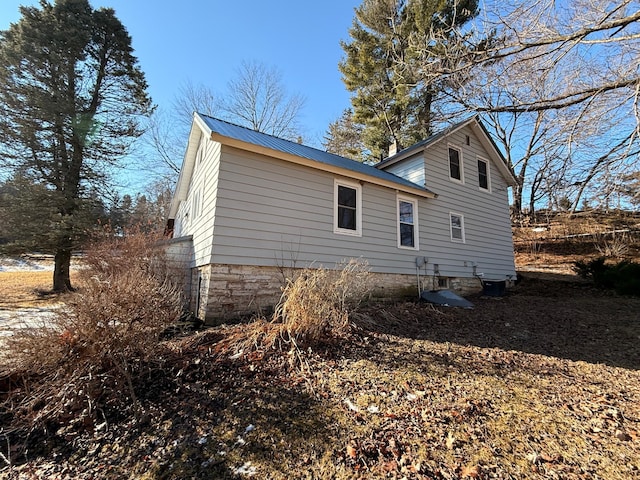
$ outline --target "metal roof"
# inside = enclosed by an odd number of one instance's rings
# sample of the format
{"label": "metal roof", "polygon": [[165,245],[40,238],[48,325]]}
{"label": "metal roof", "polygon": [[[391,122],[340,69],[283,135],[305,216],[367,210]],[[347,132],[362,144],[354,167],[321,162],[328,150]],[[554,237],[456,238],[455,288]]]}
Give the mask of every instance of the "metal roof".
{"label": "metal roof", "polygon": [[379,169],[374,166],[362,163],[311,147],[233,124],[223,120],[196,113],[199,117],[213,133],[240,141],[307,159],[324,164],[376,178],[414,189],[419,189],[425,192],[432,193],[422,185],[417,184],[393,174]]}
{"label": "metal roof", "polygon": [[396,162],[406,158],[415,153],[426,149],[435,143],[451,134],[457,130],[467,125],[475,125],[479,128],[486,143],[485,148],[488,152],[492,149],[498,167],[505,177],[509,185],[516,185],[517,181],[503,154],[497,146],[493,138],[488,131],[478,115],[474,115],[451,126],[411,146],[400,151],[376,164],[375,168],[384,169]]}

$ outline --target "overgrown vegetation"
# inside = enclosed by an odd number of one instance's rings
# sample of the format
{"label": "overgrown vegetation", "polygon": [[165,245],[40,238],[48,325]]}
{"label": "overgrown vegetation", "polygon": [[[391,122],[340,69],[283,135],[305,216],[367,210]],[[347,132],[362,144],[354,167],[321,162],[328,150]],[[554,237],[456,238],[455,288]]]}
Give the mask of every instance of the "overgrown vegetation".
{"label": "overgrown vegetation", "polygon": [[65,306],[55,312],[54,317],[40,328],[22,329],[7,338],[0,378],[10,391],[0,411],[0,418],[15,430],[27,436],[31,432],[59,433],[93,427],[115,412],[139,417],[141,413],[135,386],[138,380],[160,366],[163,358],[160,336],[181,314],[181,292],[171,283],[161,251],[155,247],[157,239],[140,233],[132,233],[121,237],[108,236],[97,240],[87,249],[83,268],[78,272],[80,291],[66,298]]}
{"label": "overgrown vegetation", "polygon": [[[153,375],[138,377],[139,400],[153,421],[137,424],[130,417],[110,418],[107,426],[73,435],[39,437],[37,444],[47,444],[47,450],[32,450],[26,462],[0,469],[0,478],[139,478],[148,480],[196,478],[343,479],[401,478],[414,479],[596,479],[625,480],[636,477],[640,469],[640,352],[637,347],[639,298],[611,296],[586,284],[524,280],[502,300],[474,297],[474,310],[435,307],[418,303],[363,305],[355,314],[357,335],[304,354],[313,375],[290,367],[288,352],[275,349],[267,356],[258,351],[232,359],[220,356],[215,348],[236,327],[223,326],[167,341],[170,352],[164,366]],[[10,450],[0,432],[0,453]]]}
{"label": "overgrown vegetation", "polygon": [[614,290],[619,294],[640,296],[640,264],[629,261],[622,261],[615,263],[606,263],[606,257],[600,257],[589,261],[579,261],[575,262],[574,268],[577,274],[583,278],[590,279],[600,288]]}
{"label": "overgrown vegetation", "polygon": [[345,339],[351,332],[351,314],[368,294],[370,289],[368,265],[363,261],[353,259],[341,265],[339,269],[313,268],[304,269],[293,279],[288,279],[271,319],[259,318],[250,324],[241,326],[218,346],[218,351],[225,355],[239,356],[256,351],[267,352],[275,350],[288,352],[294,360],[304,362],[301,351],[321,345],[333,343]]}

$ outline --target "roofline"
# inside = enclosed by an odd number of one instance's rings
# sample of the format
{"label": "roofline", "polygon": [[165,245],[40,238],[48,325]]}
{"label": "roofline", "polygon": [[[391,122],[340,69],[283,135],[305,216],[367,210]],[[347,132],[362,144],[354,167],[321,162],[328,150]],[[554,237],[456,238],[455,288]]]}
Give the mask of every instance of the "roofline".
{"label": "roofline", "polygon": [[413,188],[409,186],[368,175],[360,172],[331,165],[278,150],[273,149],[219,134],[211,131],[210,136],[211,140],[218,142],[224,145],[290,162],[295,164],[304,166],[358,180],[382,186],[407,193],[426,198],[436,198],[438,195],[417,185]]}
{"label": "roofline", "polygon": [[497,146],[486,128],[477,114],[456,124],[424,140],[405,149],[375,165],[375,167],[383,170],[396,163],[409,157],[419,151],[424,150],[429,146],[432,145],[453,134],[459,130],[471,124],[471,128],[475,130],[474,127],[479,128],[482,133],[480,139],[486,149],[496,157],[497,165],[501,172],[505,177],[509,186],[516,186],[518,183],[504,156]]}

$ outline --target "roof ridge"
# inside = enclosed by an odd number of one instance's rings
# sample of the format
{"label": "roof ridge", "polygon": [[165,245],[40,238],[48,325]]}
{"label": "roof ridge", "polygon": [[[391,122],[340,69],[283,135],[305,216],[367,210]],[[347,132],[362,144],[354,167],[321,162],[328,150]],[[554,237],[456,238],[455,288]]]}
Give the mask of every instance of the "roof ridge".
{"label": "roof ridge", "polygon": [[333,155],[338,155],[325,150],[321,150],[315,147],[302,143],[295,142],[291,140],[272,134],[258,130],[248,127],[223,119],[209,115],[203,114],[196,111],[198,115],[231,125],[231,126],[241,128],[254,133],[267,136],[281,141],[285,141],[293,144],[298,145],[316,150],[321,152],[326,153]]}

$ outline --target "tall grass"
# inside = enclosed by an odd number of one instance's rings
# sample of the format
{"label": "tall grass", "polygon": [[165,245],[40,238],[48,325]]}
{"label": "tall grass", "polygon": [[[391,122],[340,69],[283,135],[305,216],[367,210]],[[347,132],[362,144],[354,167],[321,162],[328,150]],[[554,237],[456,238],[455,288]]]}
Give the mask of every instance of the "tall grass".
{"label": "tall grass", "polygon": [[287,280],[281,298],[270,319],[259,318],[247,326],[237,329],[235,333],[219,344],[218,351],[224,355],[239,356],[258,350],[263,351],[276,350],[298,355],[302,350],[339,341],[351,333],[350,315],[370,292],[370,278],[368,264],[360,260],[351,260],[342,264],[337,269],[315,268],[303,269],[296,278]]}

